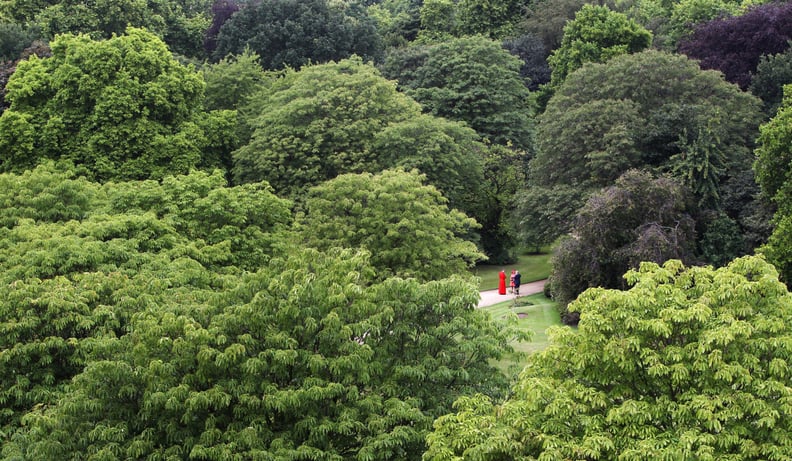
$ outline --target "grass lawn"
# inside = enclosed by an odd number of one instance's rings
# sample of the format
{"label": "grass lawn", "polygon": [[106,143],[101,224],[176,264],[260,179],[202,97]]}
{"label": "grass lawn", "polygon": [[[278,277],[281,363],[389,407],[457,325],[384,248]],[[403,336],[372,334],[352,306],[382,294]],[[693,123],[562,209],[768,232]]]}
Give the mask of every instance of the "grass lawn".
{"label": "grass lawn", "polygon": [[[562,325],[559,314],[556,307],[556,303],[541,294],[535,294],[518,298],[517,306],[513,305],[511,300],[481,309],[490,313],[496,320],[504,317],[511,311],[518,315],[518,326],[532,332],[531,342],[518,342],[512,343],[515,351],[529,354],[544,349],[548,344],[548,338],[545,331],[550,326]],[[524,360],[518,356],[502,360],[497,366],[506,372],[519,371],[524,364]]]}
{"label": "grass lawn", "polygon": [[481,278],[480,290],[490,290],[498,288],[498,274],[502,268],[509,275],[512,269],[519,270],[522,276],[521,279],[523,283],[546,279],[549,275],[550,271],[550,251],[548,249],[539,254],[521,254],[516,263],[505,265],[478,265],[471,269],[471,273]]}

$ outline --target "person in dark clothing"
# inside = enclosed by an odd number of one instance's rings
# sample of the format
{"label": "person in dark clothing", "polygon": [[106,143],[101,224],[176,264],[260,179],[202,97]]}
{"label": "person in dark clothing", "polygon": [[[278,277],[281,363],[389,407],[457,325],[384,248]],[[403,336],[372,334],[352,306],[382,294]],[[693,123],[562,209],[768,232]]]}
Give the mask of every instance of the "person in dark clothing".
{"label": "person in dark clothing", "polygon": [[515,271],[514,278],[514,293],[515,295],[519,295],[519,291],[521,282],[521,275],[519,271]]}

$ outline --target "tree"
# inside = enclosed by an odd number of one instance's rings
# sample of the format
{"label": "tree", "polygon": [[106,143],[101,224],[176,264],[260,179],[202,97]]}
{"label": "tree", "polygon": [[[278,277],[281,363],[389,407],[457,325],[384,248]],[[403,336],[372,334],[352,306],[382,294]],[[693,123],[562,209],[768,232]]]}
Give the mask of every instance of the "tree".
{"label": "tree", "polygon": [[790,165],[792,158],[792,130],[790,126],[792,115],[792,95],[789,91],[792,87],[785,86],[784,98],[776,116],[760,127],[759,145],[756,150],[756,160],[754,166],[757,182],[761,187],[764,194],[771,199],[777,208],[774,219],[775,228],[766,246],[761,249],[771,263],[775,264],[781,274],[783,280],[787,281],[792,280],[792,258],[789,253],[790,233],[790,218],[792,214],[792,190],[789,185]]}
{"label": "tree", "polygon": [[364,253],[348,250],[323,253],[308,249],[289,248],[287,253],[256,272],[240,278],[217,296],[187,298],[183,304],[176,296],[164,304],[141,310],[133,319],[129,334],[105,341],[59,405],[30,416],[32,427],[22,448],[30,458],[78,459],[86,455],[105,456],[120,453],[137,458],[174,457],[234,458],[283,460],[309,457],[331,459],[417,460],[424,449],[424,439],[433,418],[449,410],[455,397],[479,391],[497,397],[505,381],[488,362],[508,350],[508,336],[485,313],[474,309],[478,295],[475,285],[458,278],[422,284],[415,280],[375,280]]}
{"label": "tree", "polygon": [[449,208],[458,209],[474,217],[478,207],[478,200],[484,178],[483,173],[484,153],[487,148],[480,140],[476,132],[463,124],[424,114],[411,119],[389,125],[374,135],[369,149],[375,153],[382,168],[399,168],[409,171],[415,169],[426,176],[426,182],[437,188],[448,201]]}
{"label": "tree", "polygon": [[792,83],[792,49],[788,48],[782,53],[761,56],[757,65],[756,71],[751,80],[750,92],[759,98],[764,102],[764,111],[768,119],[774,117],[781,104],[783,97],[783,89],[784,85]]}
{"label": "tree", "polygon": [[371,66],[356,58],[333,63],[305,67],[298,72],[290,71],[251,98],[249,106],[243,111],[251,117],[249,124],[254,128],[250,142],[234,152],[234,178],[237,183],[268,181],[279,194],[297,197],[309,187],[335,177],[340,174],[366,171],[375,172],[382,169],[376,154],[367,149],[375,135],[391,124],[409,120],[420,115],[420,107],[416,102],[396,91],[394,84],[386,80]]}
{"label": "tree", "polygon": [[524,3],[519,0],[460,0],[456,6],[459,28],[462,33],[472,35],[476,34],[488,36],[494,39],[501,39],[513,34],[515,22],[519,20]]}
{"label": "tree", "polygon": [[381,40],[371,19],[363,12],[356,12],[345,7],[322,0],[266,0],[246,5],[228,19],[219,30],[213,57],[216,62],[230,54],[240,54],[247,48],[258,54],[265,69],[298,68],[310,63],[318,64],[345,59],[355,54],[367,60],[378,59],[381,53]]}
{"label": "tree", "polygon": [[[650,174],[637,170],[631,170],[622,175],[612,186],[590,196],[585,205],[578,211],[570,232],[570,237],[554,251],[551,287],[553,297],[557,300],[564,315],[566,306],[588,287],[624,288],[624,282],[621,277],[628,269],[637,268],[640,262],[647,261],[662,263],[669,259],[695,260],[695,231],[692,206],[686,189],[669,178],[653,178]],[[566,321],[574,323],[575,317],[567,317]]]}
{"label": "tree", "polygon": [[785,3],[770,3],[752,8],[743,15],[730,18],[716,19],[699,25],[688,39],[682,41],[679,45],[678,50],[693,59],[699,60],[702,68],[720,70],[728,81],[737,84],[743,89],[748,88],[761,56],[781,53],[789,47],[788,43],[792,36],[792,5]]}
{"label": "tree", "polygon": [[564,25],[575,18],[575,14],[588,2],[584,0],[556,0],[550,1],[544,0],[530,3],[527,7],[523,18],[517,29],[522,33],[533,34],[540,38],[548,53],[560,47],[563,35]]}
{"label": "tree", "polygon": [[[565,184],[584,189],[605,186],[629,168],[642,168],[668,172],[681,178],[697,192],[697,199],[705,202],[719,195],[722,185],[750,169],[753,142],[761,117],[758,100],[728,83],[717,72],[700,70],[696,63],[684,57],[656,51],[617,56],[606,64],[589,64],[571,74],[550,101],[537,126],[537,154],[531,162],[531,179],[534,184],[550,187]],[[723,206],[722,200],[717,201],[711,207]]]}
{"label": "tree", "polygon": [[382,37],[384,48],[398,47],[403,46],[416,39],[420,28],[420,16],[421,0],[384,0],[368,6],[367,11],[370,17],[376,21],[378,33]]}
{"label": "tree", "polygon": [[0,22],[0,62],[11,61],[16,61],[20,56],[21,52],[39,38],[39,33],[35,27],[23,27],[21,24]]}
{"label": "tree", "polygon": [[[426,112],[453,120],[464,121],[486,139],[494,143],[513,146],[518,149],[532,151],[533,113],[529,91],[519,75],[520,61],[512,56],[494,41],[479,36],[456,39],[428,47],[425,61],[417,63],[413,73],[402,73],[400,69],[412,64],[404,61],[401,66],[392,63],[385,68],[385,76],[398,79],[405,92],[423,105]],[[399,59],[399,55],[393,55],[391,59]]]}
{"label": "tree", "polygon": [[520,69],[520,75],[528,84],[528,88],[533,91],[538,90],[540,86],[549,82],[551,71],[546,59],[549,54],[542,42],[537,36],[530,34],[526,34],[515,38],[505,40],[502,47],[521,59],[523,63]]}
{"label": "tree", "polygon": [[211,7],[212,21],[210,27],[205,31],[204,40],[204,48],[208,56],[213,54],[217,46],[217,37],[223,24],[234,14],[240,9],[239,5],[233,0],[214,0]]}
{"label": "tree", "polygon": [[233,283],[233,275],[267,264],[281,233],[291,221],[290,204],[274,196],[264,184],[227,187],[223,173],[197,173],[163,180],[97,184],[77,176],[77,171],[48,163],[21,175],[0,174],[0,198],[6,205],[0,214],[0,247],[5,255],[0,263],[0,383],[0,442],[4,455],[25,444],[21,421],[28,412],[54,404],[64,393],[72,378],[88,366],[90,351],[102,348],[104,339],[120,337],[130,332],[132,318],[147,306],[162,308],[177,303],[203,303],[210,292]]}
{"label": "tree", "polygon": [[236,110],[245,104],[247,99],[259,89],[267,79],[259,61],[259,57],[249,50],[245,50],[242,54],[225,58],[217,63],[207,65],[203,70],[203,74],[206,85],[204,104],[204,108],[209,111],[214,110]]}
{"label": "tree", "polygon": [[511,223],[521,244],[538,252],[545,246],[551,245],[561,236],[569,232],[575,215],[584,202],[582,195],[586,194],[579,188],[566,185],[559,185],[552,188],[533,186],[520,190],[514,198],[513,203],[513,211],[510,215]]}
{"label": "tree", "polygon": [[637,53],[651,46],[652,36],[650,32],[621,13],[612,11],[606,6],[585,5],[576,13],[575,18],[564,26],[564,32],[560,47],[551,53],[548,62],[552,70],[551,83],[554,87],[560,85],[570,73],[579,68],[586,62],[594,62],[601,63],[621,54]]}
{"label": "tree", "polygon": [[478,225],[459,211],[447,208],[445,200],[436,188],[422,184],[426,178],[418,173],[399,170],[386,170],[376,175],[368,173],[342,175],[309,190],[304,206],[304,216],[298,220],[301,238],[307,245],[324,250],[335,247],[364,248],[371,252],[371,263],[380,278],[397,277],[414,277],[420,280],[434,280],[460,273],[485,256],[477,251],[476,245],[461,238]]}
{"label": "tree", "polygon": [[6,86],[6,99],[11,105],[0,118],[0,168],[4,171],[21,171],[35,165],[44,159],[68,159],[81,166],[97,180],[161,178],[169,174],[184,173],[195,167],[214,168],[227,164],[229,152],[221,148],[233,144],[235,117],[234,112],[201,113],[204,83],[197,72],[176,62],[163,42],[149,32],[130,27],[125,35],[97,42],[84,35],[76,36],[64,35],[52,42],[52,57],[40,59],[33,57],[20,63]]}
{"label": "tree", "polygon": [[792,298],[773,267],[759,257],[744,257],[717,271],[709,267],[685,267],[677,260],[661,265],[647,263],[624,276],[632,287],[627,291],[591,289],[569,307],[580,313],[579,329],[554,329],[550,348],[531,356],[510,398],[499,405],[484,397],[459,399],[454,413],[438,419],[428,439],[429,446],[424,461],[528,459],[786,459],[792,456],[790,421],[782,416],[790,411],[788,398],[791,381],[787,369],[790,356]]}

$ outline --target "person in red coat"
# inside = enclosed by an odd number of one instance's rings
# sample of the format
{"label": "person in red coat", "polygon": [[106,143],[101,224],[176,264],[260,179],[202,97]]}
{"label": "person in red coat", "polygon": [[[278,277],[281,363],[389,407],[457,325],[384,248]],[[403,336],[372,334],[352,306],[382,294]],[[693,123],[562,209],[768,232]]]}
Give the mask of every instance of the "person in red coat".
{"label": "person in red coat", "polygon": [[505,270],[501,270],[499,274],[499,287],[498,291],[500,295],[505,295],[506,293],[506,275],[504,271]]}

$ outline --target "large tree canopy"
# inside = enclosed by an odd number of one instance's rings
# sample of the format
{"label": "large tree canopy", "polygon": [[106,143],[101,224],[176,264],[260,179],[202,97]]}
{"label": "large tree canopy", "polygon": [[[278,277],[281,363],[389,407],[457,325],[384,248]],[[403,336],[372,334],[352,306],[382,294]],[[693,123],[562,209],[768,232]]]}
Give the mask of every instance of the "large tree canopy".
{"label": "large tree canopy", "polygon": [[392,53],[384,71],[385,75],[398,80],[407,93],[423,105],[427,112],[453,120],[464,121],[482,136],[494,143],[513,146],[523,150],[531,151],[533,147],[533,109],[526,83],[520,76],[521,61],[504,50],[499,43],[480,36],[457,39],[427,47],[417,56],[407,53]]}
{"label": "large tree canopy", "polygon": [[[572,223],[569,237],[560,244],[553,255],[553,269],[550,280],[551,291],[564,312],[564,307],[588,287],[625,288],[622,276],[627,270],[637,268],[642,261],[661,263],[669,259],[680,259],[692,261],[695,249],[695,235],[692,205],[687,190],[678,183],[668,178],[653,178],[650,174],[637,170],[631,170],[620,177],[614,185],[592,195],[580,210]],[[564,320],[575,322],[575,317]]]}
{"label": "large tree canopy", "polygon": [[202,113],[204,83],[199,73],[178,63],[162,41],[150,33],[140,29],[128,28],[128,34],[97,42],[84,35],[62,35],[51,43],[52,56],[47,58],[32,57],[20,63],[8,83],[5,97],[11,107],[0,116],[0,168],[4,171],[21,171],[35,165],[44,159],[70,159],[98,180],[163,178],[166,174],[186,173],[193,167],[224,167],[233,146],[235,115],[232,111]]}
{"label": "large tree canopy", "polygon": [[599,6],[586,4],[576,13],[575,18],[564,26],[564,34],[559,48],[554,50],[547,61],[552,69],[551,84],[556,86],[562,83],[570,73],[579,68],[586,62],[603,62],[622,54],[639,52],[649,47],[652,37],[650,32],[623,14],[612,11],[606,6]]}
{"label": "large tree canopy", "polygon": [[538,153],[531,165],[532,180],[541,185],[567,184],[600,187],[608,184],[621,173],[632,167],[647,167],[673,171],[692,159],[696,150],[709,149],[699,160],[709,162],[719,162],[722,173],[716,180],[747,168],[751,160],[753,140],[761,117],[758,100],[724,81],[720,73],[700,70],[696,63],[683,57],[656,51],[647,51],[640,53],[620,56],[605,64],[590,64],[570,75],[551,100],[540,120],[537,132]]}
{"label": "large tree canopy", "polygon": [[309,245],[324,249],[336,247],[365,248],[372,252],[371,261],[381,279],[389,276],[414,277],[423,280],[438,279],[462,272],[484,256],[476,250],[476,245],[462,238],[478,225],[458,211],[448,209],[442,196],[436,188],[422,184],[424,177],[415,172],[410,173],[399,170],[387,170],[374,176],[368,173],[342,175],[309,190],[305,203],[306,214],[300,221],[302,239]]}
{"label": "large tree canopy", "polygon": [[788,2],[772,2],[752,8],[743,15],[725,18],[719,18],[699,25],[690,37],[679,44],[679,51],[700,62],[702,68],[721,70],[728,81],[738,84],[743,90],[748,88],[762,56],[780,53],[789,48],[789,41],[792,37],[792,5]]}
{"label": "large tree canopy", "polygon": [[133,315],[147,306],[164,306],[174,302],[198,302],[211,287],[223,287],[230,275],[260,267],[270,259],[278,232],[290,223],[289,203],[275,197],[265,184],[228,187],[221,171],[165,178],[162,183],[151,181],[97,184],[75,176],[74,172],[57,170],[48,164],[19,176],[11,174],[0,175],[0,200],[6,204],[0,214],[0,248],[4,255],[0,264],[0,373],[0,446],[14,434],[22,417],[37,406],[54,404],[70,381],[88,362],[88,351],[97,339],[125,335]]}
{"label": "large tree canopy", "polygon": [[262,65],[266,69],[297,68],[310,63],[317,64],[347,58],[354,54],[370,59],[377,59],[381,53],[381,39],[377,33],[374,22],[362,11],[352,11],[341,2],[330,2],[326,0],[265,0],[248,3],[226,21],[219,30],[213,55],[216,61],[230,54],[240,54],[248,47],[260,56]]}
{"label": "large tree canopy", "polygon": [[792,350],[792,297],[772,266],[758,257],[744,257],[717,271],[709,267],[685,267],[676,260],[660,266],[648,262],[625,276],[631,287],[628,291],[590,289],[569,307],[581,314],[578,330],[554,328],[549,349],[532,355],[510,397],[499,405],[484,397],[459,399],[455,413],[437,420],[424,461],[570,460],[623,460],[694,459],[701,460],[783,460],[792,458],[792,420],[785,416],[792,412],[792,376],[789,372]]}
{"label": "large tree canopy", "polygon": [[391,124],[412,119],[420,114],[420,106],[414,101],[396,91],[395,84],[384,79],[372,66],[365,64],[359,58],[306,67],[297,72],[291,71],[251,98],[250,107],[244,110],[251,119],[250,125],[254,128],[250,142],[234,153],[234,177],[239,183],[266,180],[281,194],[297,195],[308,187],[347,172],[379,171],[379,166],[374,154],[366,148],[375,135]]}

